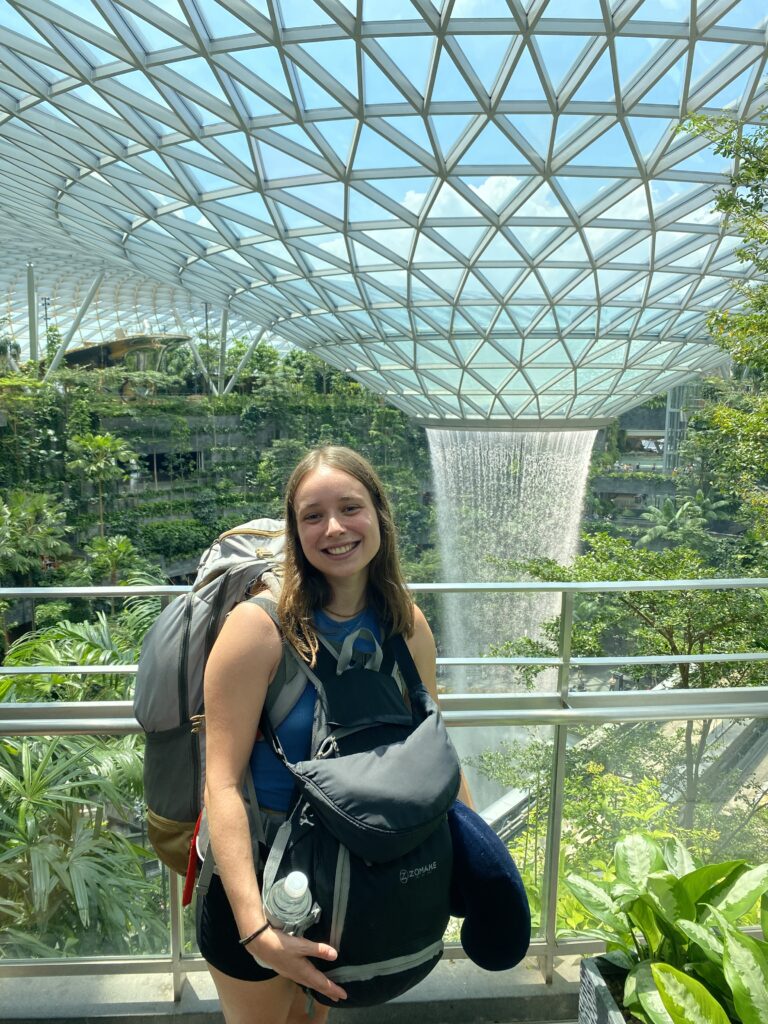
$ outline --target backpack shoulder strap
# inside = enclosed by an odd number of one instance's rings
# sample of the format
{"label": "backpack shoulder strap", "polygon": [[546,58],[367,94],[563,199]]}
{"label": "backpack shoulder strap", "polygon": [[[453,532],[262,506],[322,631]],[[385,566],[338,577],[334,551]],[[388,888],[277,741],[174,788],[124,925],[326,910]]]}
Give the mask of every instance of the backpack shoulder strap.
{"label": "backpack shoulder strap", "polygon": [[[283,638],[283,651],[281,660],[274,678],[268,688],[264,707],[265,715],[273,729],[277,729],[294,708],[306,688],[308,677],[303,665],[287,642]],[[270,617],[282,635],[279,619],[277,615],[276,602],[265,595],[261,594],[247,600],[262,608]]]}

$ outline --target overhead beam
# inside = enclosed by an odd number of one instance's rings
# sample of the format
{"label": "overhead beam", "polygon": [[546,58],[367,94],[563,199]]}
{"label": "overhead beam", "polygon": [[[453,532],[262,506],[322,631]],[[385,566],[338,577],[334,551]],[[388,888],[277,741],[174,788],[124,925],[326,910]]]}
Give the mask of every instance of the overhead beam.
{"label": "overhead beam", "polygon": [[231,392],[233,387],[258,343],[268,328],[264,326],[259,331],[250,344],[224,390],[223,394],[227,395]]}
{"label": "overhead beam", "polygon": [[72,326],[58,348],[44,377],[44,381],[48,380],[50,376],[58,367],[63,357],[91,303],[96,295],[105,275],[105,271],[100,271],[94,280],[74,319]]}

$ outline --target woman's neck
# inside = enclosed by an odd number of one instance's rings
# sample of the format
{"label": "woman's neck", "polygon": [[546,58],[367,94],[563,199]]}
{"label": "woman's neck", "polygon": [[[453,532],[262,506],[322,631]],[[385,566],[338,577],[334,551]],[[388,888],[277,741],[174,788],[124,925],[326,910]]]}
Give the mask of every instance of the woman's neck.
{"label": "woman's neck", "polygon": [[366,607],[368,598],[367,589],[367,583],[361,585],[356,581],[350,581],[351,586],[345,586],[335,583],[331,588],[331,594],[323,609],[326,613],[341,620],[352,618],[359,613]]}

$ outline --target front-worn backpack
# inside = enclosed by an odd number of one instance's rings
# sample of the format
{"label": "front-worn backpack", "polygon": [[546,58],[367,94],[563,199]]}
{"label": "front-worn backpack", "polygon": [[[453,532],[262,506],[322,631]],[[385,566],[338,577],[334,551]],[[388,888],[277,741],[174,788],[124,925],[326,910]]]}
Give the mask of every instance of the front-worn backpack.
{"label": "front-worn backpack", "polygon": [[[288,763],[266,710],[261,729],[293,776],[296,785],[293,809],[275,837],[264,867],[262,897],[268,902],[271,887],[294,869],[306,874],[320,915],[303,933],[310,940],[329,943],[339,953],[336,961],[313,961],[320,970],[346,989],[348,1000],[332,1005],[327,996],[312,990],[311,995],[323,1004],[348,1008],[382,1003],[410,989],[431,971],[443,954],[443,935],[449,919],[452,848],[447,812],[457,795],[460,778],[459,762],[436,705],[424,687],[403,637],[390,635],[381,647],[366,629],[348,637],[338,653],[321,642],[315,669],[309,673],[318,691],[309,761]],[[362,631],[374,647],[373,653],[363,656],[353,648],[356,636]],[[408,707],[398,684],[398,677],[407,687]]]}
{"label": "front-worn backpack", "polygon": [[191,842],[202,805],[205,765],[203,702],[203,679],[206,661],[225,619],[233,607],[257,591],[267,589],[277,596],[284,545],[284,522],[259,518],[222,534],[202,555],[192,590],[172,601],[161,613],[144,638],[137,671],[133,712],[145,732],[144,785],[149,840],[161,861],[182,875],[187,872]]}

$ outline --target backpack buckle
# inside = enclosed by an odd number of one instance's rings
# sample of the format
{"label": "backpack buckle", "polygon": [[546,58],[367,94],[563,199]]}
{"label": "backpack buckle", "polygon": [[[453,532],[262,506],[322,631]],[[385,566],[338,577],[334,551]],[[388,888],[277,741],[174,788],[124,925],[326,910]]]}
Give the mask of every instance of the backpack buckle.
{"label": "backpack buckle", "polygon": [[301,809],[299,820],[299,825],[313,827],[315,823],[312,814],[312,810],[309,803],[305,802]]}
{"label": "backpack buckle", "polygon": [[191,734],[199,734],[205,727],[205,715],[203,714],[189,716],[192,724],[191,729]]}

